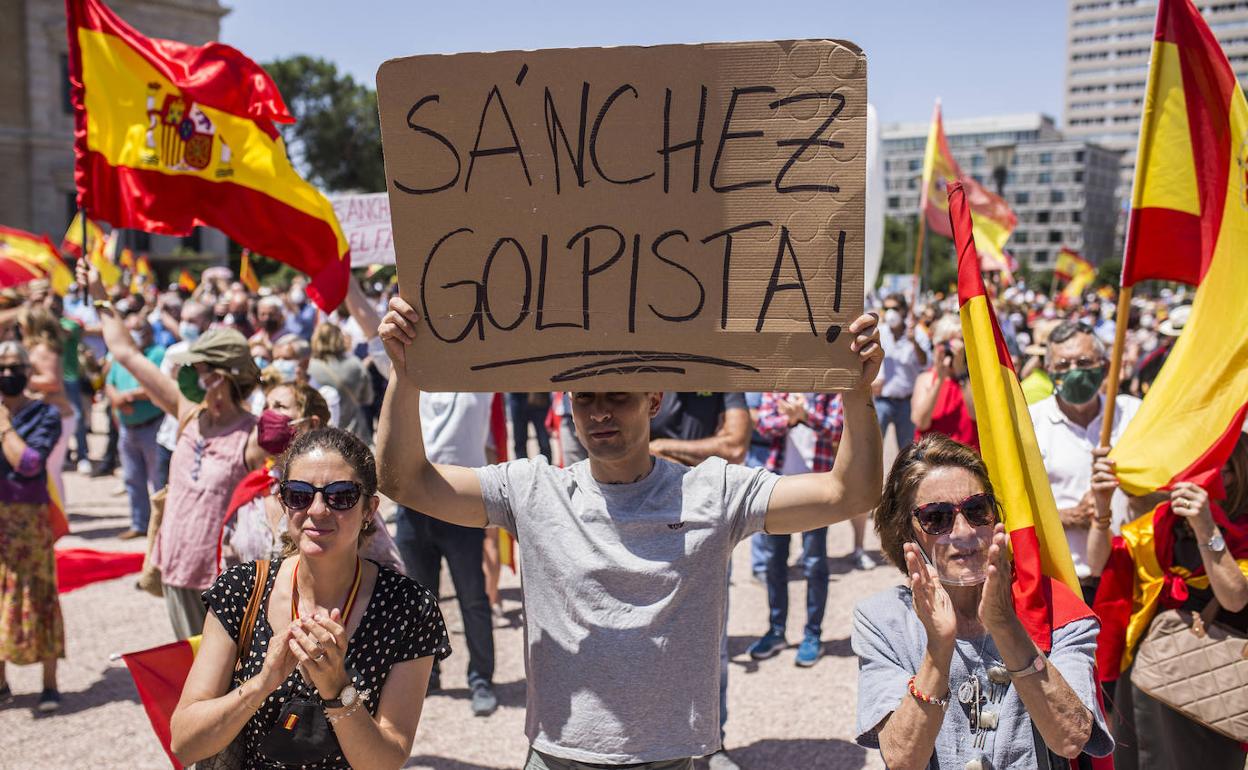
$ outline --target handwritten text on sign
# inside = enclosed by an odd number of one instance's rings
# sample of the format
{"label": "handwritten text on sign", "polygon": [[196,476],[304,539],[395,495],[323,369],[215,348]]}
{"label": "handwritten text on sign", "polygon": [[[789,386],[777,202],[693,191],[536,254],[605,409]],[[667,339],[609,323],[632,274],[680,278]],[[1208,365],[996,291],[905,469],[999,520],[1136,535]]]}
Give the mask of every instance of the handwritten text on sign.
{"label": "handwritten text on sign", "polygon": [[670,389],[683,390],[805,390],[847,387],[860,370],[841,329],[861,311],[865,173],[866,57],[849,43],[812,41],[421,56],[387,62],[377,74],[383,139],[401,291],[427,319],[408,367],[428,390]]}

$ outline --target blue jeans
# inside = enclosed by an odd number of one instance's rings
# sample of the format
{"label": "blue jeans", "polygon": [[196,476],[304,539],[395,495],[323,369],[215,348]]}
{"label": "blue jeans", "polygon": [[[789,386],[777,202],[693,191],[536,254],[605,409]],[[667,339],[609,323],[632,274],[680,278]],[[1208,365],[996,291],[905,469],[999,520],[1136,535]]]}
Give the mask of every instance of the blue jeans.
{"label": "blue jeans", "polygon": [[131,530],[147,533],[150,514],[150,493],[160,489],[158,448],[156,436],[164,416],[140,425],[130,426],[123,423],[120,427],[119,446],[125,487],[129,498],[131,511]]}
{"label": "blue jeans", "polygon": [[[438,596],[442,558],[446,559],[461,611],[468,650],[467,680],[470,688],[478,684],[491,684],[494,676],[495,660],[491,611],[485,589],[485,577],[482,565],[484,536],[484,529],[463,527],[441,521],[403,506],[399,506],[396,519],[396,543],[409,576]],[[439,663],[434,661],[434,671],[439,670]]]}
{"label": "blue jeans", "polygon": [[81,382],[77,380],[67,380],[63,382],[64,392],[71,405],[78,420],[75,437],[75,450],[74,461],[81,461],[88,458],[87,442],[88,424],[90,413],[89,409],[84,409],[83,403]]}
{"label": "blue jeans", "polygon": [[514,460],[528,457],[528,428],[530,424],[533,426],[540,453],[550,460],[552,456],[548,433],[545,421],[549,409],[529,404],[529,393],[508,393],[507,398],[508,407],[513,433]]}
{"label": "blue jeans", "polygon": [[874,402],[882,436],[886,436],[889,424],[895,425],[897,442],[899,451],[913,443],[916,429],[911,417],[911,398],[893,398],[875,397]]}
{"label": "blue jeans", "polygon": [[[816,529],[802,533],[803,551],[802,559],[807,585],[807,621],[804,631],[806,635],[820,637],[827,602],[829,573],[827,562],[827,526]],[[790,547],[790,535],[766,535],[772,551],[767,567],[767,583],[770,612],[770,627],[773,634],[784,636],[788,611],[787,564]]]}

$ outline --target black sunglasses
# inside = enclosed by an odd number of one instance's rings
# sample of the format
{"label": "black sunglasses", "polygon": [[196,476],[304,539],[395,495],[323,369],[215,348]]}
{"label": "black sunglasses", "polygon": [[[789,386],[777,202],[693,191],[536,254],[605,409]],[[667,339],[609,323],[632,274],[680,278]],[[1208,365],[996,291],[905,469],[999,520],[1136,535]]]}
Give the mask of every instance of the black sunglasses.
{"label": "black sunglasses", "polygon": [[996,523],[996,507],[993,495],[986,493],[980,493],[968,497],[957,503],[943,501],[931,503],[915,508],[912,514],[925,533],[935,536],[948,534],[953,529],[956,517],[959,512],[963,514],[969,524],[974,527],[990,526]]}
{"label": "black sunglasses", "polygon": [[282,503],[287,509],[295,511],[304,511],[313,504],[316,494],[320,493],[327,507],[336,511],[349,510],[357,504],[363,492],[361,485],[353,481],[335,481],[323,487],[318,487],[304,481],[283,481],[279,486],[279,496]]}

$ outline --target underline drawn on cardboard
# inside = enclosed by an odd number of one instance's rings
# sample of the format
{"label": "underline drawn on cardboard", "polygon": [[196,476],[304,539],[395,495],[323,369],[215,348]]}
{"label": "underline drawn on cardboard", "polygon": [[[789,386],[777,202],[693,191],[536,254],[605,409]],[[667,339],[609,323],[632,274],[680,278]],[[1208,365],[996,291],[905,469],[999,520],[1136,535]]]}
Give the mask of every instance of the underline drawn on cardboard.
{"label": "underline drawn on cardboard", "polygon": [[758,368],[741,362],[710,356],[660,351],[614,350],[584,351],[551,354],[479,364],[471,367],[472,371],[479,371],[548,362],[568,358],[615,356],[578,365],[550,375],[550,382],[555,384],[571,382],[605,375],[627,375],[643,373],[687,374],[685,366],[662,365],[667,364],[701,364],[758,373]]}
{"label": "underline drawn on cardboard", "polygon": [[537,391],[573,381],[582,390],[835,390],[854,386],[862,370],[845,329],[862,311],[865,204],[866,54],[848,41],[822,39],[720,44],[568,49],[416,56],[386,62],[378,71],[379,105],[401,295],[420,311],[424,327],[406,364],[413,381],[427,391]]}

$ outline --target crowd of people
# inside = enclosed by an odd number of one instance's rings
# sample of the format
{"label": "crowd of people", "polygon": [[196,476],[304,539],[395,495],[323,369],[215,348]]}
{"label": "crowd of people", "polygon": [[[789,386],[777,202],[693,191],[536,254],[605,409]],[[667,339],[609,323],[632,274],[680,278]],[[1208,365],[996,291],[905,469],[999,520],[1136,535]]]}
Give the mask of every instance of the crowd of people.
{"label": "crowd of people", "polygon": [[[849,330],[863,369],[859,384],[842,393],[421,393],[404,366],[421,319],[391,286],[352,284],[342,308],[325,314],[309,300],[304,280],[251,292],[221,267],[205,271],[197,288],[135,294],[106,286],[84,265],[64,299],[35,284],[2,299],[0,361],[0,702],[9,696],[2,664],[43,664],[42,712],[60,707],[55,666],[65,650],[52,547],[65,470],[106,477],[120,469],[131,514],[123,538],[147,540],[146,588],[162,594],[174,636],[203,639],[172,724],[173,750],[187,763],[230,752],[250,766],[400,767],[410,755],[424,697],[441,689],[440,665],[452,652],[437,599],[445,560],[463,616],[471,713],[486,718],[495,710],[493,628],[515,621],[498,599],[499,532],[516,543],[523,574],[528,770],[618,766],[682,770],[701,756],[716,770],[737,767],[722,745],[729,710],[727,633],[731,553],[748,538],[753,576],[766,590],[769,610],[747,655],[761,661],[791,648],[787,628],[792,535],[800,534],[807,617],[792,659],[801,668],[818,665],[829,589],[827,527],[846,521],[853,530],[852,568],[878,567],[865,542],[869,525],[903,581],[857,603],[852,636],[859,664],[857,741],[880,750],[888,767],[1044,767],[1051,758],[1113,755],[1121,767],[1178,767],[1177,750],[1211,768],[1243,768],[1241,745],[1157,701],[1124,674],[1102,689],[1094,664],[1100,623],[1092,611],[1117,533],[1138,544],[1144,524],[1189,586],[1183,608],[1248,632],[1248,578],[1239,563],[1248,544],[1248,440],[1241,439],[1223,475],[1229,497],[1218,508],[1193,484],[1137,498],[1122,492],[1100,440],[1116,305],[1098,294],[1068,308],[1023,284],[1007,287],[995,299],[1004,339],[1018,373],[1086,605],[1066,618],[1043,653],[1023,629],[1010,594],[1011,567],[1000,507],[982,460],[956,296],[872,296]],[[1129,424],[1188,318],[1188,297],[1168,291],[1133,300],[1110,444]],[[87,437],[106,432],[104,455],[92,459]],[[1150,513],[1165,500],[1174,513],[1154,521]],[[899,452],[885,474],[884,442]]]}

